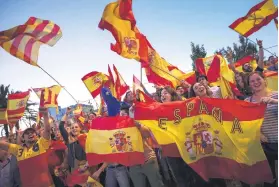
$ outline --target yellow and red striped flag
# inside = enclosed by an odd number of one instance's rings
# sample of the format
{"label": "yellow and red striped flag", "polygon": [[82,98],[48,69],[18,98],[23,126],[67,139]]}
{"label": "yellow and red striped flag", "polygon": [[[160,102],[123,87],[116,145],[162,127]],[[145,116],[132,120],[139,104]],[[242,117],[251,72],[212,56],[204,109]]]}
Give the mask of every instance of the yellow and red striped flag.
{"label": "yellow and red striped flag", "polygon": [[129,87],[126,83],[121,75],[118,71],[116,67],[113,64],[113,69],[115,73],[116,77],[115,82],[115,88],[117,97],[115,97],[119,100],[121,100],[121,96],[125,94],[129,89]]}
{"label": "yellow and red striped flag", "polygon": [[101,72],[94,71],[89,73],[82,78],[83,83],[84,83],[88,90],[91,94],[94,99],[98,94],[99,96],[102,87],[109,79],[109,77]]}
{"label": "yellow and red striped flag", "polygon": [[60,92],[61,91],[61,87],[57,85],[55,85],[50,87],[44,88],[43,88],[41,92],[40,105],[42,107],[49,108],[53,107],[58,108],[58,103],[57,99]]}
{"label": "yellow and red striped flag", "polygon": [[133,75],[133,91],[134,95],[138,94],[139,96],[140,101],[143,102],[155,102],[152,98],[151,96],[143,85],[141,81],[139,80]]}
{"label": "yellow and red striped flag", "polygon": [[270,183],[273,179],[268,162],[262,148],[260,141],[260,130],[266,107],[265,105],[254,104],[243,101],[228,99],[195,98],[185,101],[162,104],[158,103],[147,104],[145,103],[136,103],[135,110],[135,120],[141,124],[147,126],[152,132],[160,145],[169,145],[175,142],[181,156],[185,162],[197,172],[200,176],[206,180],[213,178],[236,179],[250,184],[254,184],[266,181]]}
{"label": "yellow and red striped flag", "polygon": [[97,118],[92,121],[91,127],[87,136],[86,145],[86,154],[87,160],[90,166],[105,162],[111,163],[116,162],[123,165],[128,166],[139,164],[144,164],[143,145],[141,134],[135,125],[134,120],[128,117],[124,117],[116,116],[118,117],[113,117]]}
{"label": "yellow and red striped flag", "polygon": [[116,44],[111,44],[111,50],[117,53],[123,57],[130,59],[134,59],[144,64],[148,63],[147,41],[144,35],[143,36],[135,26],[136,22],[132,10],[132,0],[119,0],[119,1],[108,4],[105,8],[103,13],[102,18],[99,24],[99,28],[103,30],[105,29],[111,32],[114,37],[116,41]]}
{"label": "yellow and red striped flag", "polygon": [[12,55],[26,62],[31,65],[37,66],[37,62],[39,51],[40,46],[42,43],[47,44],[51,46],[55,45],[57,41],[61,38],[62,34],[60,27],[51,21],[39,19],[40,18],[30,17],[26,23],[22,25],[17,26],[8,30],[2,31],[0,33],[0,46]]}
{"label": "yellow and red striped flag", "polygon": [[278,8],[274,6],[273,0],[265,0],[251,8],[247,14],[247,15],[238,19],[229,26],[229,27],[245,37],[249,37],[252,34],[268,24],[269,23],[275,18],[278,17]]}
{"label": "yellow and red striped flag", "polygon": [[8,124],[7,117],[7,108],[0,108],[0,124]]}
{"label": "yellow and red striped flag", "polygon": [[25,92],[22,92],[13,94],[9,94],[8,97],[7,115],[8,123],[14,125],[17,121],[21,120],[20,119],[23,115],[25,110],[26,104],[29,98],[29,91]]}

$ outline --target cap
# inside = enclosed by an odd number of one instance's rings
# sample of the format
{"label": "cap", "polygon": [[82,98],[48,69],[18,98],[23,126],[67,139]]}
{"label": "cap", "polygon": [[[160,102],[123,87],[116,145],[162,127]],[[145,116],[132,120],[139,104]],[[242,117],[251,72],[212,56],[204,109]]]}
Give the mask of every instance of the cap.
{"label": "cap", "polygon": [[22,137],[29,131],[37,132],[36,131],[34,128],[28,128],[26,129],[25,129],[22,135]]}

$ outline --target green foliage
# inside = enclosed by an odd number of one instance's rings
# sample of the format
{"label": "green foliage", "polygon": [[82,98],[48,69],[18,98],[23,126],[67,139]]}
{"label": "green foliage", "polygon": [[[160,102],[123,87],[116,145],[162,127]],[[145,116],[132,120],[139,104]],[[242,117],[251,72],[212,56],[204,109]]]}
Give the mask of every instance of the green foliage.
{"label": "green foliage", "polygon": [[192,60],[192,66],[194,71],[195,69],[195,63],[196,59],[201,58],[202,58],[206,57],[207,53],[204,47],[204,45],[202,45],[200,46],[199,44],[195,45],[192,41],[191,44],[191,50],[192,54],[190,56]]}

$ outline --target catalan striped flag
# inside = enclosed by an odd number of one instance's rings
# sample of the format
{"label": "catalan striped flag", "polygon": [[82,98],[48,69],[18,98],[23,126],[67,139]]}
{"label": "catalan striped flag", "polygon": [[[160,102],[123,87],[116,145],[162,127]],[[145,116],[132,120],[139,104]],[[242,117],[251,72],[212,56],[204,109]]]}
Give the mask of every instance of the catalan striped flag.
{"label": "catalan striped flag", "polygon": [[26,62],[31,65],[37,66],[37,62],[39,50],[41,44],[46,44],[51,46],[55,45],[57,41],[61,38],[62,34],[60,27],[51,21],[39,19],[40,18],[30,17],[26,23],[22,25],[17,26],[8,30],[2,31],[0,33],[0,46],[12,55]]}
{"label": "catalan striped flag", "polygon": [[147,41],[144,35],[143,36],[135,26],[136,22],[132,10],[132,0],[119,0],[119,1],[108,4],[105,8],[103,13],[102,18],[99,24],[99,28],[103,30],[105,29],[111,32],[115,39],[117,43],[111,45],[111,50],[115,52],[125,58],[134,59],[144,64],[148,63]]}
{"label": "catalan striped flag", "polygon": [[139,96],[140,101],[143,102],[154,102],[154,101],[151,96],[143,85],[141,81],[139,80],[134,76],[133,77],[133,91],[134,95],[138,94]]}
{"label": "catalan striped flag", "polygon": [[260,131],[265,112],[266,106],[238,100],[226,99],[195,98],[184,101],[163,104],[159,103],[136,103],[135,110],[135,120],[141,124],[149,127],[160,145],[167,145],[175,142],[178,148],[180,154],[184,161],[198,173],[203,179],[207,180],[210,178],[236,179],[250,184],[254,184],[262,182],[271,182],[273,178],[268,162],[262,148],[260,141]]}
{"label": "catalan striped flag", "polygon": [[274,6],[273,0],[265,0],[250,9],[246,16],[240,18],[233,22],[229,27],[245,37],[249,37],[252,34],[260,29],[264,26],[265,26],[278,16],[278,8]]}
{"label": "catalan striped flag", "polygon": [[0,108],[0,124],[8,124],[7,117],[7,108]]}
{"label": "catalan striped flag", "polygon": [[109,79],[109,77],[101,72],[94,71],[89,73],[82,78],[83,83],[84,83],[88,90],[91,94],[94,99],[98,94],[99,96],[102,87]]}
{"label": "catalan striped flag", "polygon": [[57,85],[55,85],[53,86],[42,89],[40,101],[40,106],[42,107],[49,108],[53,107],[57,108],[58,111],[58,103],[57,99],[60,92],[61,91],[61,87]]}
{"label": "catalan striped flag", "polygon": [[107,162],[111,163],[116,162],[123,165],[128,166],[139,164],[144,164],[143,144],[141,135],[134,122],[131,118],[127,117],[123,117],[117,116],[118,117],[113,117],[97,118],[92,121],[91,128],[87,136],[86,145],[86,154],[87,160],[90,166],[96,165],[100,163]]}
{"label": "catalan striped flag", "polygon": [[9,94],[8,97],[7,115],[8,122],[13,125],[17,123],[16,122],[20,120],[20,119],[23,115],[25,110],[26,104],[29,98],[29,91],[25,92],[22,92],[13,94]]}

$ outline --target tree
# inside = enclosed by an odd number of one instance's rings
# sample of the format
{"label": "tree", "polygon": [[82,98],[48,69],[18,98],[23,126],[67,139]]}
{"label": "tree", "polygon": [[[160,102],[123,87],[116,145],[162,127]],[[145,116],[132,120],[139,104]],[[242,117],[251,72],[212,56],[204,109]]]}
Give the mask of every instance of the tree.
{"label": "tree", "polygon": [[233,53],[233,62],[235,62],[246,56],[250,56],[249,55],[256,57],[258,52],[256,44],[255,44],[251,42],[246,38],[241,35],[239,37],[239,44],[235,43],[233,43],[233,47],[228,46],[226,49],[226,50],[223,48],[218,51],[215,52],[217,53],[221,53],[224,57],[230,51],[234,52]]}
{"label": "tree", "polygon": [[190,56],[192,60],[192,65],[194,72],[195,70],[195,62],[197,58],[202,58],[206,57],[207,53],[204,47],[204,45],[202,45],[200,46],[199,44],[195,45],[192,41],[191,43],[191,50],[192,54]]}

